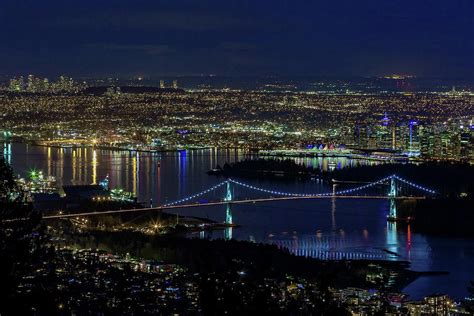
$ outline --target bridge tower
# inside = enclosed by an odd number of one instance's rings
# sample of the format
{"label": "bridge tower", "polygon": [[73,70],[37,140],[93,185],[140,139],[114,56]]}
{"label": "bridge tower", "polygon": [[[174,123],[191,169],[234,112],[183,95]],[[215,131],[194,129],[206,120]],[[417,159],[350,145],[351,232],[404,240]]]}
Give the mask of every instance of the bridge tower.
{"label": "bridge tower", "polygon": [[388,195],[390,199],[390,210],[389,215],[387,218],[388,221],[393,222],[397,221],[397,204],[396,206],[397,189],[396,180],[394,176],[390,176],[390,187]]}
{"label": "bridge tower", "polygon": [[232,188],[231,181],[228,180],[227,182],[226,191],[226,195],[224,199],[224,200],[229,203],[226,203],[226,216],[225,223],[227,224],[231,224],[233,223],[232,216],[232,210],[231,203],[233,199]]}
{"label": "bridge tower", "polygon": [[232,239],[232,231],[233,227],[231,226],[233,222],[232,215],[232,209],[231,202],[233,199],[231,181],[227,181],[226,191],[226,195],[224,199],[224,200],[229,203],[226,203],[226,213],[225,224],[229,226],[224,229],[224,240],[228,240]]}

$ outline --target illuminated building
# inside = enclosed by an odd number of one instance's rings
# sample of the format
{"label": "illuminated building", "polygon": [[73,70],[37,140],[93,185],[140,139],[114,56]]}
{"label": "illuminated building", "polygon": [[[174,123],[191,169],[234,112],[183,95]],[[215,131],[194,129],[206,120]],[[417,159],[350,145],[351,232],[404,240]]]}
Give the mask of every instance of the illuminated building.
{"label": "illuminated building", "polygon": [[470,127],[470,131],[463,131],[460,136],[460,157],[464,160],[474,160],[474,129]]}
{"label": "illuminated building", "polygon": [[32,74],[28,75],[26,91],[29,92],[36,92],[35,79],[35,78]]}
{"label": "illuminated building", "polygon": [[446,295],[435,294],[424,298],[424,301],[426,305],[425,310],[425,314],[434,315],[449,315],[449,311],[454,307],[454,304],[452,300]]}
{"label": "illuminated building", "polygon": [[23,77],[22,77],[17,78],[19,79],[15,78],[10,79],[9,87],[9,91],[14,92],[20,92],[24,90],[25,85]]}

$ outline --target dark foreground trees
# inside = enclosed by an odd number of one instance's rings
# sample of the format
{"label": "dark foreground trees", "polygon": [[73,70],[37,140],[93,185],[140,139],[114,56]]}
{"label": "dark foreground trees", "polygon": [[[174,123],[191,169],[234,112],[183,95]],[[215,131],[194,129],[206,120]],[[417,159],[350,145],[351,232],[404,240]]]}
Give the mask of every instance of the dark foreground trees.
{"label": "dark foreground trees", "polygon": [[[0,314],[5,315],[12,314],[33,313],[38,309],[42,309],[46,314],[52,301],[45,292],[45,288],[41,282],[36,284],[19,295],[18,290],[21,283],[36,269],[48,261],[52,251],[48,244],[45,229],[40,223],[40,214],[34,212],[29,204],[25,202],[23,192],[17,185],[11,168],[4,160],[0,158],[0,281],[0,297],[2,302],[0,306]],[[46,278],[48,274],[45,270]]]}

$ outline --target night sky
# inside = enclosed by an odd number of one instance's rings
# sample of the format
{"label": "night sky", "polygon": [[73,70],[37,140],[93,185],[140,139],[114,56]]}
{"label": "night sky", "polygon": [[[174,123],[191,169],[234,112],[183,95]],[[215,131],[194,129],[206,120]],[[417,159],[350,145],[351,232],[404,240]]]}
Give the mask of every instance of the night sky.
{"label": "night sky", "polygon": [[163,76],[213,74],[231,76],[255,75],[306,76],[374,76],[395,73],[451,78],[472,77],[474,72],[474,0],[382,0],[312,1],[244,0],[196,1],[176,0],[170,1],[106,0],[0,0],[0,75],[35,74],[49,76],[64,74],[75,76]]}

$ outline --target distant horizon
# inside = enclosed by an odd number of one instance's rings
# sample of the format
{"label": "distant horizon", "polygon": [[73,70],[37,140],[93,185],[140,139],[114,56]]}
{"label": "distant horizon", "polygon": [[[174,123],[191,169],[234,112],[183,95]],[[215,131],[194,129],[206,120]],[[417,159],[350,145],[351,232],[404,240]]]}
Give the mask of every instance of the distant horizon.
{"label": "distant horizon", "polygon": [[91,0],[65,1],[4,0],[0,6],[0,34],[3,44],[0,48],[0,69],[4,74],[27,73],[43,74],[47,77],[59,73],[67,73],[75,77],[120,77],[160,75],[170,76],[207,73],[225,76],[266,76],[274,74],[281,76],[303,75],[341,77],[369,77],[395,73],[409,73],[422,77],[450,78],[455,77],[471,77],[474,72],[474,2],[470,0],[434,1],[388,1],[368,0],[363,3],[345,0],[331,2],[311,1],[299,2],[262,0],[227,1],[205,0],[197,2],[190,0],[169,1],[125,0],[99,2]]}
{"label": "distant horizon", "polygon": [[[310,79],[333,80],[375,79],[396,80],[474,80],[474,75],[461,77],[451,76],[419,76],[407,73],[393,73],[369,76],[355,75],[312,75],[302,74],[296,75],[274,74],[251,75],[213,74],[169,74],[163,75],[159,74],[147,75],[134,74],[128,75],[76,75],[65,72],[54,74],[45,75],[45,74],[30,72],[23,73],[0,74],[0,78],[9,79],[23,77],[25,78],[30,75],[39,78],[57,78],[64,76],[76,79],[89,79],[93,80],[100,79],[139,80],[159,79],[168,78],[214,78],[253,79],[257,78],[280,79]],[[386,78],[394,75],[407,76],[407,78]]]}

